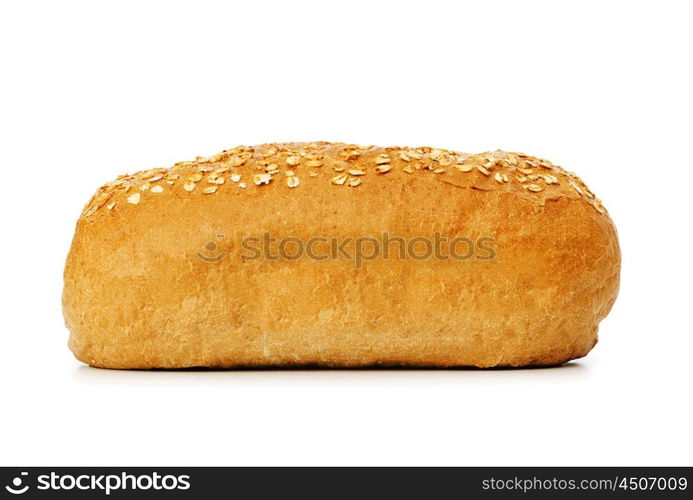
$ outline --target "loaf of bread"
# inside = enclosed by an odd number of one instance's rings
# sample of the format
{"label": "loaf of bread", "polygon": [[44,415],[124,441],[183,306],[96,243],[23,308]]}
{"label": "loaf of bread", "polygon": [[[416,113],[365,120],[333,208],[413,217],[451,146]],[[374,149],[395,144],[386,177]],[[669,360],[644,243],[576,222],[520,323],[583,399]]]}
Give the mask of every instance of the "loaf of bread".
{"label": "loaf of bread", "polygon": [[270,144],[227,150],[213,156],[122,176],[98,189],[79,218],[64,272],[63,310],[74,355],[91,366],[114,368],[251,367],[321,366],[326,367],[410,366],[425,367],[510,367],[560,364],[587,354],[597,342],[598,325],[612,307],[619,287],[620,255],[616,230],[601,203],[578,177],[543,159],[500,151],[471,155],[433,148],[371,147],[322,142]]}

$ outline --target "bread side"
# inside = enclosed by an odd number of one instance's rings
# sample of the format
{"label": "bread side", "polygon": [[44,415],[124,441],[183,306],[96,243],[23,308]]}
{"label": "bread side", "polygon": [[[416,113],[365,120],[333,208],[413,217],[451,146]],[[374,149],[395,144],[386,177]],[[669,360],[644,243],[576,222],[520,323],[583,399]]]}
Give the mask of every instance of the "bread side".
{"label": "bread side", "polygon": [[[79,359],[91,365],[115,368],[152,368],[314,365],[335,366],[405,365],[414,366],[516,366],[558,364],[584,355],[595,345],[598,323],[610,310],[618,289],[620,257],[615,229],[603,207],[580,179],[545,161],[523,155],[500,152],[470,155],[427,148],[364,148],[344,144],[310,143],[268,145],[230,150],[215,156],[122,177],[100,189],[83,210],[66,264],[63,302],[71,349]],[[384,232],[406,239],[464,236],[474,241],[482,237],[492,237],[495,259],[442,260],[401,258],[397,255],[362,262],[359,268],[345,258],[284,260],[243,259],[242,238],[265,234],[304,241],[319,235],[346,239],[380,235]],[[211,262],[200,257],[211,240],[222,259]]]}

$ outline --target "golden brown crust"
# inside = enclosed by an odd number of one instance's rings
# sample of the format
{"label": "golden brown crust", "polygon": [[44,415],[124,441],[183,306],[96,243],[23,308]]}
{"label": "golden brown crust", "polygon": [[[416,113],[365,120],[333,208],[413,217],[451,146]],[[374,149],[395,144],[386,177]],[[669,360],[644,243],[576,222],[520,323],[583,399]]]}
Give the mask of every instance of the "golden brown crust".
{"label": "golden brown crust", "polygon": [[[236,148],[211,157],[121,177],[99,189],[81,215],[65,270],[64,310],[73,353],[87,364],[115,368],[299,365],[348,366],[391,365],[428,366],[516,366],[557,364],[585,355],[596,342],[597,325],[610,309],[618,292],[620,256],[615,229],[604,208],[579,178],[544,160],[518,154],[500,152],[471,155],[428,148],[383,148],[324,143],[291,143]],[[281,261],[241,260],[240,238],[266,231],[277,237],[295,236],[305,241],[312,236],[361,237],[387,233],[409,239],[436,235],[495,238],[496,259],[463,261],[375,259],[358,268],[343,259]],[[220,248],[228,257],[212,264],[195,257],[200,247],[222,233]]]}
{"label": "golden brown crust", "polygon": [[456,186],[482,190],[504,190],[543,205],[547,200],[562,197],[581,198],[601,213],[605,213],[603,206],[579,177],[545,160],[521,154],[498,151],[473,155],[434,148],[367,147],[347,144],[319,142],[271,144],[249,147],[240,146],[209,157],[199,157],[194,161],[178,163],[172,167],[146,170],[130,175],[123,175],[101,187],[85,207],[81,217],[90,217],[102,208],[112,210],[125,203],[136,205],[185,192],[191,195],[214,194],[246,188],[244,196],[254,196],[253,188],[266,189],[268,185],[291,189],[307,182],[329,183],[336,187],[357,187],[365,182],[376,182],[394,170],[412,175],[433,174],[440,175],[440,181]]}

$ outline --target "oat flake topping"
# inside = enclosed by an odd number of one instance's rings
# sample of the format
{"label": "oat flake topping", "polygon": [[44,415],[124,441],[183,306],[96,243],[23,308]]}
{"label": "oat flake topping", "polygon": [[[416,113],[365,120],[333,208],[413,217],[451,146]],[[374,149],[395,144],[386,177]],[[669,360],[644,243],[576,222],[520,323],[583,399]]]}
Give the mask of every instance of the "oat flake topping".
{"label": "oat flake topping", "polygon": [[[192,161],[180,162],[169,168],[158,168],[120,176],[98,189],[81,214],[83,218],[91,217],[103,207],[105,213],[112,213],[169,196],[224,196],[230,193],[241,194],[238,188],[299,190],[304,189],[301,179],[311,179],[308,183],[325,182],[335,189],[361,186],[371,182],[383,182],[378,178],[391,178],[402,174],[401,182],[410,182],[418,175],[436,174],[436,179],[461,187],[470,187],[483,190],[504,189],[525,197],[534,198],[540,201],[553,197],[563,196],[582,199],[602,214],[606,213],[604,207],[579,177],[545,160],[518,153],[501,151],[487,152],[473,155],[440,149],[421,147],[416,148],[363,146],[340,143],[317,142],[313,143],[287,143],[267,144],[251,147],[241,146],[207,157],[199,157]],[[319,175],[327,161],[337,175]],[[281,172],[286,181],[275,183],[271,181]],[[251,178],[250,183],[240,181]]]}

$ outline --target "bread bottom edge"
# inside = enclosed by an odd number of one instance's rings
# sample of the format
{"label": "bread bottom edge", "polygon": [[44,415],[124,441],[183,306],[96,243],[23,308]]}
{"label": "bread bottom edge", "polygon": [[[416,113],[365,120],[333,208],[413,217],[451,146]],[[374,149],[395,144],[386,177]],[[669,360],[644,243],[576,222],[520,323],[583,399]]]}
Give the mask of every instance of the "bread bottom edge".
{"label": "bread bottom edge", "polygon": [[160,371],[280,371],[294,371],[305,370],[310,371],[333,370],[353,371],[362,370],[459,370],[482,371],[532,369],[559,367],[575,360],[583,358],[587,353],[557,360],[537,361],[525,363],[502,363],[489,365],[467,363],[393,362],[341,363],[306,362],[286,363],[221,363],[217,364],[187,363],[175,363],[147,364],[88,361],[76,356],[78,360],[93,368],[111,370]]}
{"label": "bread bottom edge", "polygon": [[219,370],[239,371],[264,370],[408,370],[433,370],[437,369],[462,370],[504,370],[555,367],[586,356],[598,342],[596,327],[590,336],[582,337],[581,341],[561,346],[544,346],[540,350],[510,353],[494,356],[487,353],[451,353],[447,355],[412,355],[410,359],[384,354],[380,360],[374,353],[362,359],[346,356],[336,356],[332,352],[332,359],[315,359],[315,356],[304,356],[295,360],[286,358],[274,360],[253,358],[235,359],[226,356],[194,355],[185,355],[159,352],[155,354],[120,350],[106,353],[85,349],[70,338],[69,346],[76,358],[80,361],[94,368],[120,370]]}

